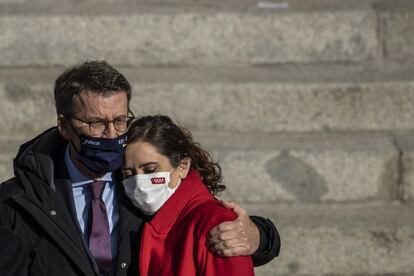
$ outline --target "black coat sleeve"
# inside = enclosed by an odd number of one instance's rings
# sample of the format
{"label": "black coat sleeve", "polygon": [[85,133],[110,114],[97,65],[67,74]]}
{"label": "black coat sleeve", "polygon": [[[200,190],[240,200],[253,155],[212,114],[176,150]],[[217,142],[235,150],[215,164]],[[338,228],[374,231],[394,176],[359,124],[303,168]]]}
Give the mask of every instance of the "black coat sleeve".
{"label": "black coat sleeve", "polygon": [[274,224],[268,219],[262,217],[256,216],[252,216],[250,217],[253,222],[258,227],[260,234],[260,242],[258,250],[252,255],[252,259],[255,267],[263,265],[269,262],[273,259],[279,255],[281,244],[280,236]]}
{"label": "black coat sleeve", "polygon": [[11,231],[4,228],[0,228],[0,275],[12,275],[17,276],[24,275],[28,275],[29,257],[27,248],[25,248],[23,241],[19,236]]}

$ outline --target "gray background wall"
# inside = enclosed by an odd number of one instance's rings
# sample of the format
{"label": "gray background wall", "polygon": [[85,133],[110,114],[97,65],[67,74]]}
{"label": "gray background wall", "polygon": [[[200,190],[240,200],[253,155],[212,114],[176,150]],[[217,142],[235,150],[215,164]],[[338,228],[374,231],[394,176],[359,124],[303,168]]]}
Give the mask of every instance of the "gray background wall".
{"label": "gray background wall", "polygon": [[65,68],[88,59],[105,59],[123,72],[133,85],[132,109],[137,115],[159,113],[168,114],[192,130],[198,140],[218,158],[222,165],[228,190],[223,197],[239,202],[252,214],[267,216],[275,222],[282,236],[282,249],[280,257],[256,271],[258,275],[387,275],[391,276],[414,275],[414,223],[412,202],[414,195],[414,67],[414,1],[318,0],[276,1],[227,0],[193,1],[71,0],[0,0],[0,177],[4,180],[12,175],[11,161],[20,143],[56,124],[52,92],[54,80]]}

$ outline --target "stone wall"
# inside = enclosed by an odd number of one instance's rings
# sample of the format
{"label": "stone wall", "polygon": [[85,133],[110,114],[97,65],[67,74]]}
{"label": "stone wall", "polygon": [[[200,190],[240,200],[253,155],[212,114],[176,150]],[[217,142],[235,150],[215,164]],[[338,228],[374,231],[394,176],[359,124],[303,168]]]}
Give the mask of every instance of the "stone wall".
{"label": "stone wall", "polygon": [[270,217],[280,230],[282,241],[281,256],[269,264],[256,269],[257,275],[344,276],[358,275],[391,276],[414,275],[414,218],[413,214],[414,178],[414,65],[414,1],[406,0],[297,0],[285,1],[217,0],[181,1],[85,0],[59,1],[0,0],[0,128],[0,178],[5,179],[12,176],[11,162],[20,143],[56,124],[52,91],[55,78],[67,67],[90,59],[105,59],[126,75],[133,87],[132,109],[137,115],[159,113],[168,114],[193,131],[194,135],[222,164],[227,191],[222,198],[235,200],[254,214]]}

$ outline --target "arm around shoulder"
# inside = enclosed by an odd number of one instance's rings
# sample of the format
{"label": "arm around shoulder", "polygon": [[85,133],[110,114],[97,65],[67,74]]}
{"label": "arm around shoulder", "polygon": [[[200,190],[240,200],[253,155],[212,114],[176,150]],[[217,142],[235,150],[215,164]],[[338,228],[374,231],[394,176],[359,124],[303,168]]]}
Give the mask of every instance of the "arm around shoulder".
{"label": "arm around shoulder", "polygon": [[279,255],[281,244],[280,237],[275,225],[268,219],[262,217],[256,216],[249,216],[258,229],[260,234],[260,242],[258,250],[252,255],[254,266],[260,266],[266,264]]}
{"label": "arm around shoulder", "polygon": [[198,242],[199,250],[202,250],[202,254],[199,254],[202,260],[202,264],[200,267],[200,275],[206,276],[221,275],[254,275],[252,256],[246,256],[221,257],[211,252],[207,246],[206,237],[209,230],[218,224],[226,221],[235,220],[235,215],[231,210],[221,208],[217,205],[208,212],[210,216],[208,227],[204,229],[202,237]]}

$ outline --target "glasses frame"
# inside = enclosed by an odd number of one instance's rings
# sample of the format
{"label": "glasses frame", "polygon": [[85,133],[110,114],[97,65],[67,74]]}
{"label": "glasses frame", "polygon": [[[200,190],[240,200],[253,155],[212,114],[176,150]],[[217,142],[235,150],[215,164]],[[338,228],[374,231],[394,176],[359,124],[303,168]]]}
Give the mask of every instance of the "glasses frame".
{"label": "glasses frame", "polygon": [[[135,118],[135,115],[131,112],[133,111],[128,110],[128,114],[124,117],[127,119],[126,124],[126,129],[124,130],[118,130],[116,127],[115,121],[120,118],[125,116],[121,116],[120,116],[111,121],[105,120],[100,120],[102,119],[97,120],[89,121],[73,116],[70,117],[71,120],[76,120],[84,123],[88,125],[89,130],[92,135],[100,135],[104,133],[108,128],[110,123],[112,123],[114,127],[115,130],[122,133],[126,132],[131,124]],[[105,127],[102,132],[97,132],[92,130],[92,123],[103,122]]]}

